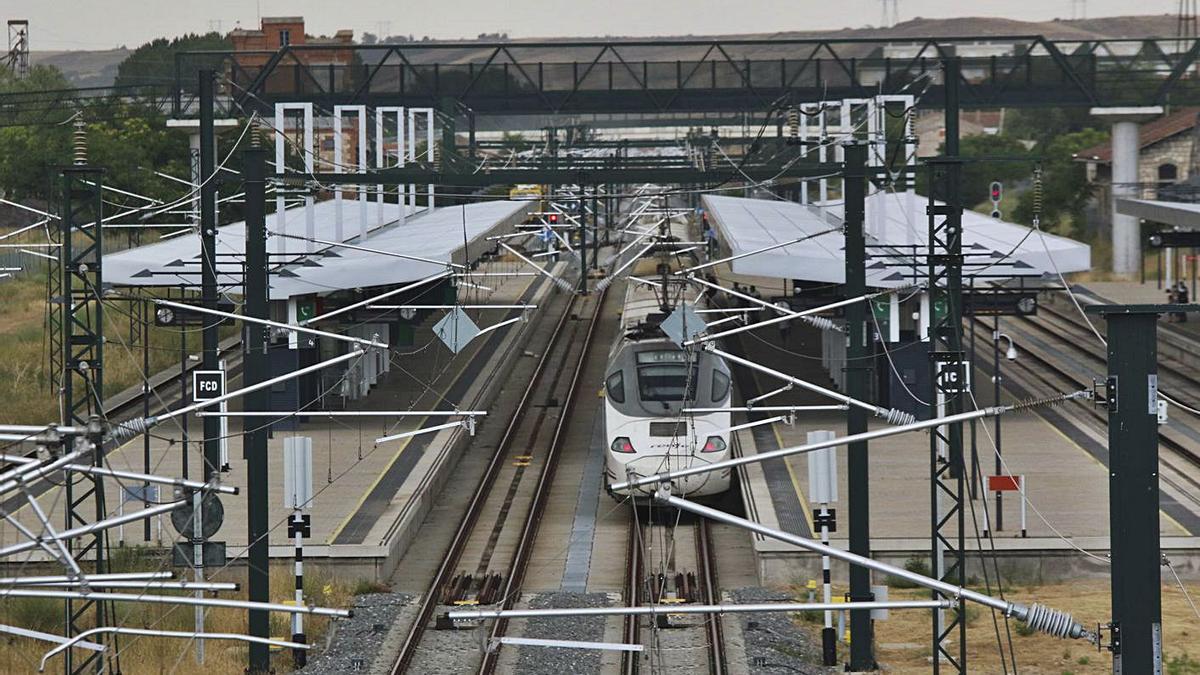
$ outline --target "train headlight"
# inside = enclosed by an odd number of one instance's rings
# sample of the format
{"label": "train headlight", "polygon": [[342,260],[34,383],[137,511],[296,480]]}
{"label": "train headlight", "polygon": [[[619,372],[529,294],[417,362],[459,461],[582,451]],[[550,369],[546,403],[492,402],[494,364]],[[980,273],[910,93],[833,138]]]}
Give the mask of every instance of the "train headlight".
{"label": "train headlight", "polygon": [[727,444],[724,439],[718,436],[709,436],[701,451],[706,453],[715,452],[724,452],[727,448]]}
{"label": "train headlight", "polygon": [[621,453],[628,454],[636,452],[630,441],[630,439],[626,437],[616,437],[613,441],[610,447],[611,451],[615,453]]}

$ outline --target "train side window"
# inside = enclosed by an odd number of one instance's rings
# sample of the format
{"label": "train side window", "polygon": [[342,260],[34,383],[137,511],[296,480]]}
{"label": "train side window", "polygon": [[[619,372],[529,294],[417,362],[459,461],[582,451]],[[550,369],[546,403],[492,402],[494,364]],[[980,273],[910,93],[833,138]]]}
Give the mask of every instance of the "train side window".
{"label": "train side window", "polygon": [[730,385],[730,377],[722,371],[714,369],[711,389],[713,402],[721,402],[729,395]]}
{"label": "train side window", "polygon": [[606,381],[606,389],[608,398],[616,403],[625,403],[625,395],[623,377],[623,372],[619,370],[608,377]]}

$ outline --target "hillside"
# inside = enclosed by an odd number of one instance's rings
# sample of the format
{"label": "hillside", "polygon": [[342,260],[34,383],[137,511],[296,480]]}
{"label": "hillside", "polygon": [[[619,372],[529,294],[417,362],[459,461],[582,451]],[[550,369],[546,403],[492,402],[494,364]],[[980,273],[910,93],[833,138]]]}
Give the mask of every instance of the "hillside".
{"label": "hillside", "polygon": [[50,65],[57,67],[73,85],[83,87],[110,86],[116,77],[118,65],[130,54],[131,50],[120,48],[108,50],[40,51],[32,51],[30,55],[33,64]]}

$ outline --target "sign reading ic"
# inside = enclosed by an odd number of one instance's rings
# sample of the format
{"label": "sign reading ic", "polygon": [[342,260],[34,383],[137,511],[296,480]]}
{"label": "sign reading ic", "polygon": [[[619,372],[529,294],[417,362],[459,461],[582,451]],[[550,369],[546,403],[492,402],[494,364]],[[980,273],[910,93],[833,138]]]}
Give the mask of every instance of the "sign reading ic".
{"label": "sign reading ic", "polygon": [[192,386],[193,402],[208,401],[219,397],[225,393],[225,372],[221,370],[193,370]]}

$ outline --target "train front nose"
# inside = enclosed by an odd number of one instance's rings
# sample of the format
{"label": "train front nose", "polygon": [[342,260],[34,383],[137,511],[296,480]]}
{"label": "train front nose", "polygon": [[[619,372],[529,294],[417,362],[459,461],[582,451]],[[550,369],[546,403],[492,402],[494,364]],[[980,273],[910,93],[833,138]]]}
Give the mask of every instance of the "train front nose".
{"label": "train front nose", "polygon": [[[707,459],[688,455],[681,454],[677,455],[650,455],[639,457],[627,463],[626,467],[632,476],[647,476],[672,471],[692,468],[710,464]],[[680,495],[707,492],[718,478],[718,472],[708,472],[699,474],[671,479],[672,493]],[[658,485],[645,485],[638,488],[639,494],[652,495]]]}

